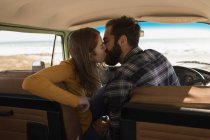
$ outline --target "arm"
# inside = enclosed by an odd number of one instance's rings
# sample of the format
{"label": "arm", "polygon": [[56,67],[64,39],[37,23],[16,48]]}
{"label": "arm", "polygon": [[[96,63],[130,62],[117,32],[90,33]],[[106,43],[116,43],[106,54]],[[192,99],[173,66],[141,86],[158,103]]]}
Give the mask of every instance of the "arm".
{"label": "arm", "polygon": [[75,78],[72,76],[75,76],[73,68],[74,68],[73,64],[72,63],[66,64],[67,63],[62,63],[59,65],[53,66],[40,71],[40,72],[34,74],[30,76],[25,79],[22,85],[23,89],[24,89],[38,96],[59,102],[59,103],[67,105],[74,107],[78,106],[79,102],[79,97],[75,95],[70,92],[56,86],[55,83],[62,82],[66,80],[68,78]]}
{"label": "arm", "polygon": [[119,139],[119,134],[120,122],[121,110],[124,104],[128,101],[129,97],[130,90],[133,88],[133,84],[130,82],[123,79],[116,79],[118,80],[114,80],[109,84],[107,85],[105,93],[107,97],[108,107],[110,119],[111,129],[111,135],[113,138],[114,139]]}

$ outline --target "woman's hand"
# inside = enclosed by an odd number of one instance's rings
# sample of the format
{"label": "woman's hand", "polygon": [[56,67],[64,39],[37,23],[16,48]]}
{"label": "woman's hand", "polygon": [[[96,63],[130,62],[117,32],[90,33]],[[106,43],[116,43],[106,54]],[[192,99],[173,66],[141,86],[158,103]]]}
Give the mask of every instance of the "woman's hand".
{"label": "woman's hand", "polygon": [[90,106],[88,98],[85,96],[80,96],[79,99],[79,103],[78,107],[77,107],[79,111],[86,112],[89,108]]}

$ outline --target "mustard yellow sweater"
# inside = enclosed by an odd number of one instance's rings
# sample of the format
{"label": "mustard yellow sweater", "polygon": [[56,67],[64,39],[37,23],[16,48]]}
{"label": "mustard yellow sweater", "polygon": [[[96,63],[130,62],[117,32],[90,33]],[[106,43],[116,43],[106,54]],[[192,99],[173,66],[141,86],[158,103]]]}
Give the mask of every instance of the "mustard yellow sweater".
{"label": "mustard yellow sweater", "polygon": [[[59,102],[59,103],[67,105],[72,107],[76,107],[79,103],[79,99],[78,96],[85,96],[85,94],[84,90],[79,83],[79,79],[78,79],[73,61],[70,59],[71,60],[67,60],[63,61],[58,65],[47,68],[40,71],[26,78],[25,79],[22,85],[23,89],[28,91],[40,97]],[[90,111],[89,110],[85,112],[79,112],[78,110],[78,114],[83,133],[85,132],[90,124],[92,119],[92,115]],[[58,82],[63,82],[66,84],[68,91],[65,90],[55,85],[55,83],[60,83]]]}

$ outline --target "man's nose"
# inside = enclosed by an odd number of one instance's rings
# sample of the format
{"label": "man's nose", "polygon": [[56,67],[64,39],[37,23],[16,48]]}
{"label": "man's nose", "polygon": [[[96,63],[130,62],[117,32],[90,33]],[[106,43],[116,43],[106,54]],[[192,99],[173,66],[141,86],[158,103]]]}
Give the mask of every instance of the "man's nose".
{"label": "man's nose", "polygon": [[109,49],[107,47],[103,42],[103,47],[102,47],[105,51],[105,52]]}

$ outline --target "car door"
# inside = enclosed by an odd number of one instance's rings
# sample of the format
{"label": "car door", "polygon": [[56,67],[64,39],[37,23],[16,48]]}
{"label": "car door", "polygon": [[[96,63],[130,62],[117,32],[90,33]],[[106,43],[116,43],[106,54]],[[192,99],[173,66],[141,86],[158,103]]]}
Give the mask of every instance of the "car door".
{"label": "car door", "polygon": [[[5,140],[61,140],[65,139],[65,134],[63,122],[61,105],[55,102],[39,98],[30,94],[22,89],[22,83],[25,77],[26,77],[45,67],[48,67],[54,64],[58,64],[63,58],[63,50],[62,39],[60,33],[53,33],[52,31],[48,31],[16,27],[10,27],[8,26],[5,31],[5,27],[1,26],[0,38],[0,140]],[[41,66],[39,63],[35,63],[35,65],[31,65],[35,62],[40,62]],[[53,54],[57,54],[54,58]]]}

